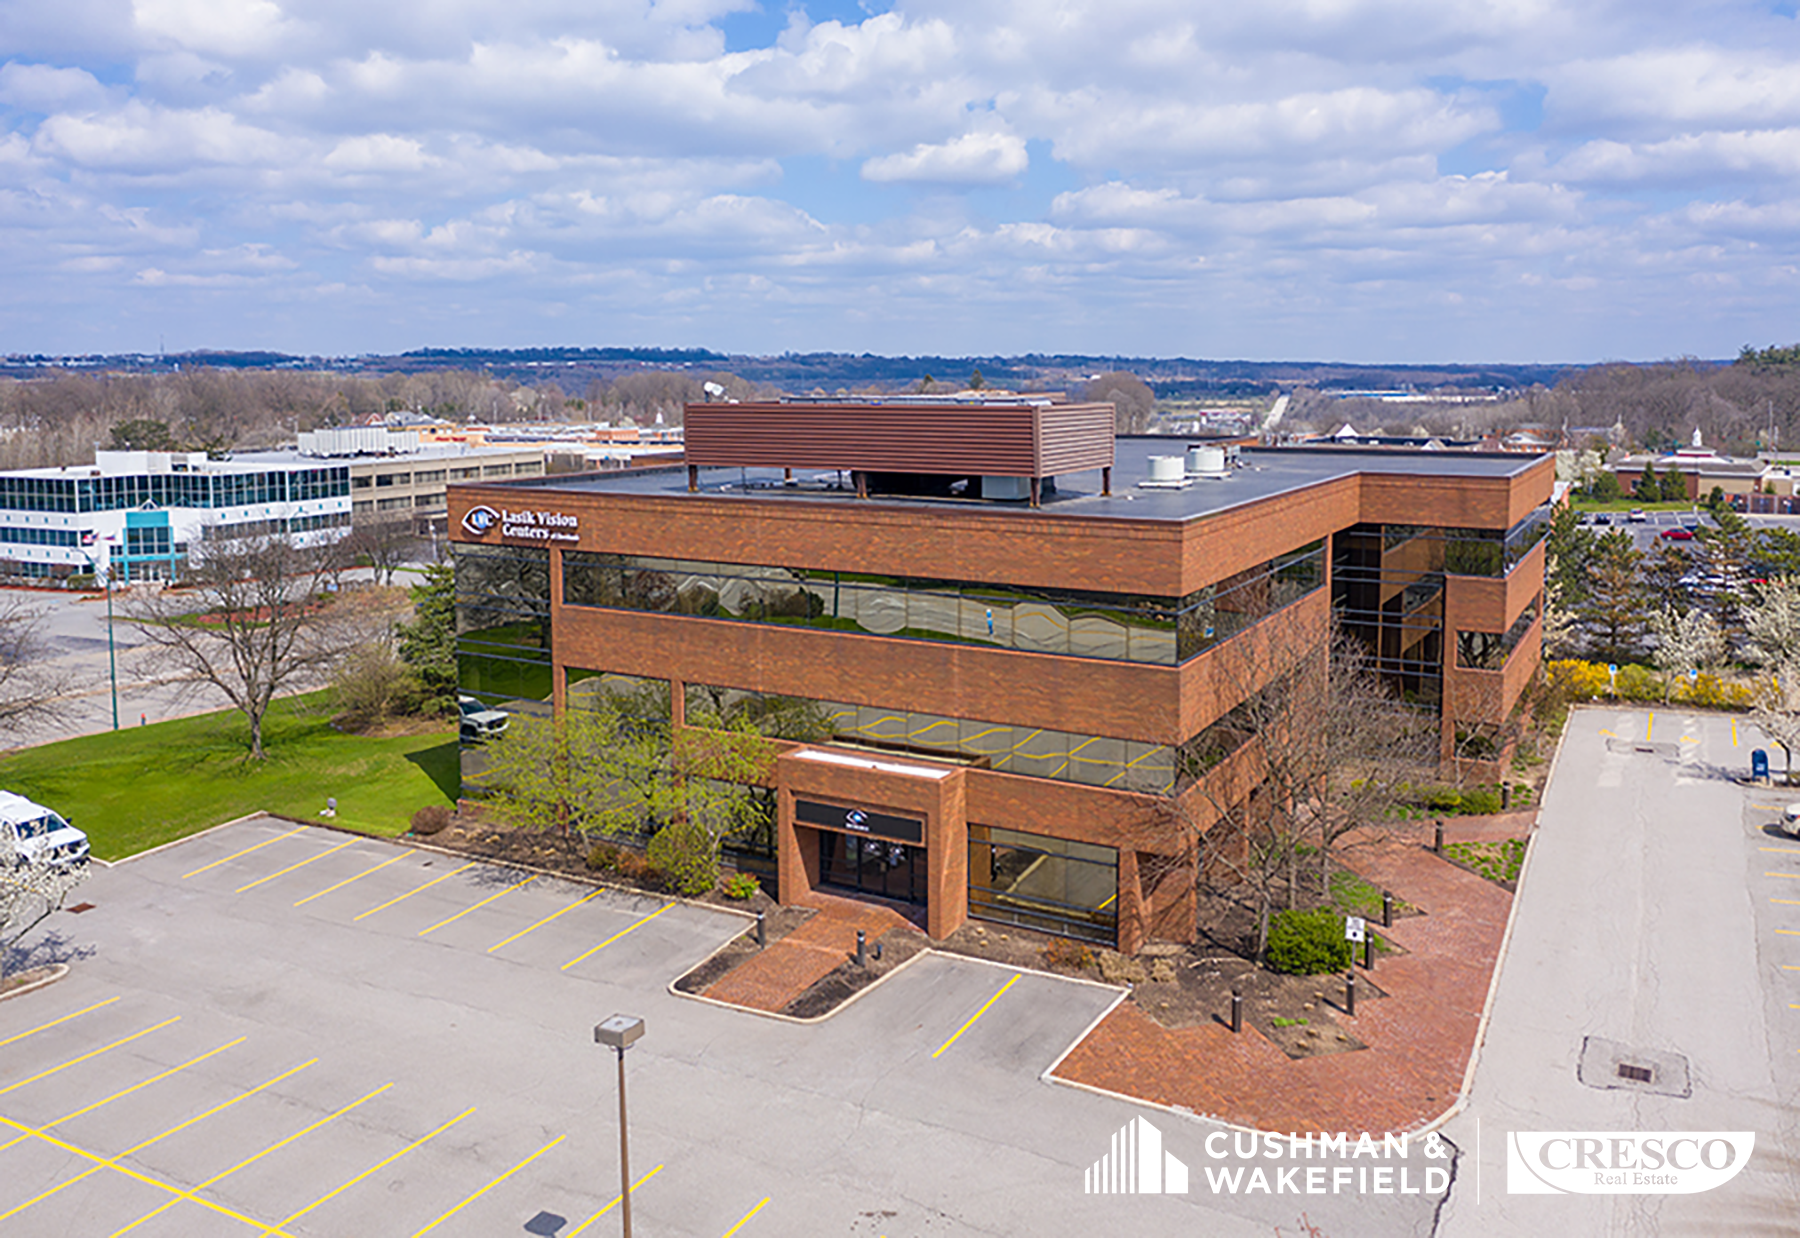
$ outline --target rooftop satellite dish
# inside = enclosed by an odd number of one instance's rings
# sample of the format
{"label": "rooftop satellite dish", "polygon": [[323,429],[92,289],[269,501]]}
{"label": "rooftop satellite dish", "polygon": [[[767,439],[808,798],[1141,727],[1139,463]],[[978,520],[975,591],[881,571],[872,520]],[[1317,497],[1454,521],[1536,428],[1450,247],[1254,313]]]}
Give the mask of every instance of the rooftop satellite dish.
{"label": "rooftop satellite dish", "polygon": [[723,397],[726,393],[725,387],[715,382],[709,381],[703,384],[703,390],[709,400]]}

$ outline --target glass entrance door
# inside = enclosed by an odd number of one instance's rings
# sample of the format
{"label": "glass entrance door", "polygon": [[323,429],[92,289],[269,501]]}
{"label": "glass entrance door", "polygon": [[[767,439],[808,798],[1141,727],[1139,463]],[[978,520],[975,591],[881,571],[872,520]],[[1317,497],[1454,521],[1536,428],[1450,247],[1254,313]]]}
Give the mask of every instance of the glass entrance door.
{"label": "glass entrance door", "polygon": [[822,883],[869,895],[921,905],[926,903],[926,857],[922,847],[870,837],[819,830]]}

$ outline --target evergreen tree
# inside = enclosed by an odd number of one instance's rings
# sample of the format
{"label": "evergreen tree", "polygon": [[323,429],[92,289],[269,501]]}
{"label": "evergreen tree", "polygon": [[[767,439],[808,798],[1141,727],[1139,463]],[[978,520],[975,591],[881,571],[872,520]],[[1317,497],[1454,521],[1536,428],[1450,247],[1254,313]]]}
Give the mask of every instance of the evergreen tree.
{"label": "evergreen tree", "polygon": [[1642,653],[1642,639],[1646,630],[1648,598],[1639,574],[1645,556],[1635,548],[1632,537],[1621,530],[1597,539],[1594,553],[1585,572],[1585,589],[1574,609],[1587,631],[1597,655],[1612,662],[1630,661]]}
{"label": "evergreen tree", "polygon": [[435,563],[424,569],[425,581],[411,589],[416,617],[412,623],[400,625],[398,633],[400,655],[419,680],[422,691],[422,713],[452,714],[456,711],[458,680],[458,670],[455,649],[455,582],[453,566]]}

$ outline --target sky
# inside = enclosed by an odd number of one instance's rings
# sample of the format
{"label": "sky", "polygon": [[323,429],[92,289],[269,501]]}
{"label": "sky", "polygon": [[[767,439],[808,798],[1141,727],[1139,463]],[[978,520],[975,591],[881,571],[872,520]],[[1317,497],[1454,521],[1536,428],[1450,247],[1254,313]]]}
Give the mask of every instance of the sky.
{"label": "sky", "polygon": [[255,348],[338,355],[438,346],[659,345],[762,354],[819,351],[967,355],[1037,352],[1378,362],[1569,362],[1715,356],[1800,338],[1800,33],[1793,5],[1653,0],[794,0],[0,0],[0,354]]}

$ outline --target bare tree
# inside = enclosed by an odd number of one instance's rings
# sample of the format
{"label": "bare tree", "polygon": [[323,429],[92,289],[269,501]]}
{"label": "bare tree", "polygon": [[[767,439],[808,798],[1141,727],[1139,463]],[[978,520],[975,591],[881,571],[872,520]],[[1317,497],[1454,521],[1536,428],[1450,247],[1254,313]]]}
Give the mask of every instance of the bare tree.
{"label": "bare tree", "polygon": [[1110,372],[1089,380],[1083,391],[1083,398],[1089,401],[1114,403],[1115,408],[1116,430],[1123,434],[1141,434],[1147,432],[1155,414],[1156,402],[1152,389],[1135,375],[1128,372]]}
{"label": "bare tree", "polygon": [[1351,831],[1380,821],[1399,796],[1401,784],[1434,766],[1437,730],[1433,719],[1403,705],[1376,674],[1364,649],[1355,638],[1330,626],[1307,637],[1295,631],[1287,640],[1247,633],[1219,651],[1215,664],[1221,688],[1241,703],[1177,754],[1179,783],[1164,815],[1198,835],[1201,880],[1225,879],[1250,891],[1256,914],[1255,956],[1260,959],[1266,946],[1270,917],[1279,901],[1293,907],[1300,891],[1302,859],[1310,851],[1316,858],[1320,894],[1326,894],[1334,857]]}
{"label": "bare tree", "polygon": [[346,554],[354,561],[366,561],[373,571],[378,584],[391,586],[394,572],[418,553],[422,540],[418,534],[410,513],[375,512],[364,514],[356,518],[350,534],[343,544]]}
{"label": "bare tree", "polygon": [[263,723],[272,700],[283,691],[315,684],[339,648],[319,613],[327,606],[341,562],[339,545],[307,543],[286,533],[210,538],[200,542],[183,577],[188,593],[165,591],[140,593],[125,604],[126,617],[145,637],[149,664],[218,688],[249,723],[251,757],[264,758]]}
{"label": "bare tree", "polygon": [[41,630],[46,613],[17,592],[0,593],[0,731],[14,730],[31,718],[53,712],[73,687],[64,670],[48,665],[48,651]]}
{"label": "bare tree", "polygon": [[74,864],[52,862],[47,856],[28,854],[20,848],[11,830],[0,830],[0,979],[4,979],[17,943],[36,926],[62,907],[69,892],[89,875],[86,860]]}

